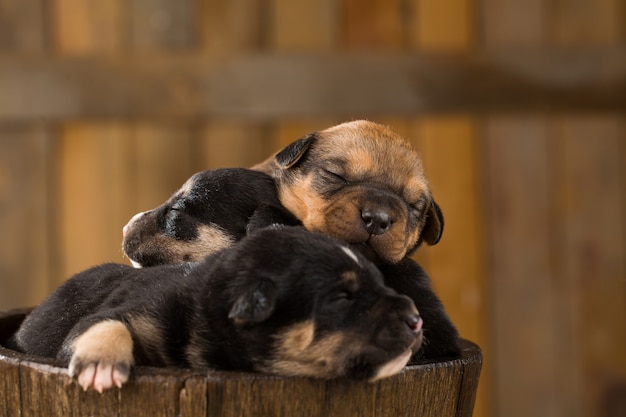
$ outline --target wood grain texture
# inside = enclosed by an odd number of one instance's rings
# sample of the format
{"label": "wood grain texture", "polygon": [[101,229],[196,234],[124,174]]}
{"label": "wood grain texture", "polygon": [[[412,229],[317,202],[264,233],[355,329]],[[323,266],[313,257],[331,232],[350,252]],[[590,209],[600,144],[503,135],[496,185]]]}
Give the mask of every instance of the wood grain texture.
{"label": "wood grain texture", "polygon": [[263,4],[256,0],[202,0],[196,3],[198,8],[199,35],[202,50],[212,54],[221,55],[233,54],[238,52],[259,49],[266,41],[266,29],[261,11]]}
{"label": "wood grain texture", "polygon": [[[558,329],[560,358],[557,370],[562,389],[557,393],[564,415],[572,416],[605,415],[613,417],[626,413],[626,401],[616,398],[626,398],[626,357],[626,328],[623,324],[626,317],[626,294],[624,254],[626,230],[624,226],[624,185],[623,169],[626,156],[623,146],[625,135],[622,117],[613,113],[599,116],[557,118],[552,125],[555,142],[554,152],[558,157],[554,172],[559,191],[556,206],[558,233],[555,237],[555,244],[558,248],[558,272],[556,279],[561,291],[555,301],[555,310],[561,324]],[[626,22],[623,18],[624,3],[618,0],[579,0],[575,2],[556,2],[552,11],[553,24],[549,33],[549,44],[569,48],[585,45],[623,45]]]}
{"label": "wood grain texture", "polygon": [[11,308],[39,303],[54,285],[50,280],[49,269],[55,252],[51,246],[52,239],[50,226],[52,210],[50,189],[54,182],[49,161],[52,152],[54,139],[46,129],[38,127],[0,126],[0,289],[0,307]]}
{"label": "wood grain texture", "polygon": [[[139,415],[162,416],[217,416],[230,417],[281,416],[288,417],[301,415],[330,417],[375,416],[385,417],[415,415],[426,417],[470,417],[482,361],[480,348],[464,340],[462,357],[456,360],[424,364],[408,367],[398,375],[373,383],[339,379],[327,381],[302,378],[287,378],[254,373],[218,372],[206,370],[135,368],[132,379],[120,390],[113,389],[101,394],[91,391],[85,392],[53,361],[31,357],[0,347],[0,397],[13,407],[11,413],[15,415],[44,417],[61,415],[68,416],[135,416]],[[27,311],[0,313],[0,345]],[[18,379],[18,385],[7,384]]]}
{"label": "wood grain texture", "polygon": [[626,357],[622,354],[626,348],[626,285],[623,258],[625,246],[623,213],[626,199],[623,175],[624,162],[626,158],[624,147],[624,131],[621,124],[609,117],[586,117],[575,119],[564,119],[555,126],[555,151],[560,158],[553,172],[560,184],[556,209],[559,234],[556,242],[559,248],[560,270],[557,278],[558,288],[562,289],[556,299],[555,310],[562,322],[557,334],[563,361],[559,363],[560,384],[568,389],[561,391],[561,400],[566,411],[572,415],[600,415],[616,401],[615,392],[625,393],[626,383]]}
{"label": "wood grain texture", "polygon": [[47,46],[47,40],[45,28],[45,14],[46,0],[0,0],[0,52],[39,53],[44,52]]}
{"label": "wood grain texture", "polygon": [[486,156],[487,170],[490,174],[487,179],[491,283],[493,306],[493,342],[495,379],[494,383],[495,395],[498,399],[494,415],[521,416],[554,416],[561,411],[556,397],[557,387],[556,363],[559,359],[555,335],[559,324],[554,316],[553,301],[558,290],[552,282],[551,245],[551,180],[549,166],[551,158],[548,152],[546,123],[540,118],[492,118],[486,128]]}
{"label": "wood grain texture", "polygon": [[5,92],[0,98],[0,122],[33,119],[62,120],[70,118],[221,118],[255,121],[311,117],[398,116],[466,111],[478,113],[493,112],[626,110],[626,53],[622,50],[606,51],[541,51],[464,55],[376,54],[338,55],[248,55],[213,61],[197,55],[178,56],[174,59],[156,56],[141,59],[87,58],[41,60],[0,58],[0,89]]}
{"label": "wood grain texture", "polygon": [[341,0],[340,5],[341,26],[342,32],[341,45],[351,50],[400,50],[405,43],[407,30],[403,13],[403,2],[399,0]]}

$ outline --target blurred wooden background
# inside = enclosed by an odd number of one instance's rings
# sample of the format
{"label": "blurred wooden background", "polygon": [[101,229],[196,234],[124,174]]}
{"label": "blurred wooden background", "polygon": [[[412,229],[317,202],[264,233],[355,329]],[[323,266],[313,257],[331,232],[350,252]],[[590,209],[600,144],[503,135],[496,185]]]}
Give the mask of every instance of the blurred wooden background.
{"label": "blurred wooden background", "polygon": [[480,344],[486,354],[475,417],[616,417],[626,415],[626,6],[623,0],[174,0],[0,0],[0,310],[36,304],[69,275],[104,261],[126,262],[121,253],[121,228],[134,213],[159,205],[194,172],[221,166],[249,166],[306,133],[349,119],[366,118],[387,124],[410,139],[423,156],[434,193],[447,219],[442,243],[417,253],[463,336]]}

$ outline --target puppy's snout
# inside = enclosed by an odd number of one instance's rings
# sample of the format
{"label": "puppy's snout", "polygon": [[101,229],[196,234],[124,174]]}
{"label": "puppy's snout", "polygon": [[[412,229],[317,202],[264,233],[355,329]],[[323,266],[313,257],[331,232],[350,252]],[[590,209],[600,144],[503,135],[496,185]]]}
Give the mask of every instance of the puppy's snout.
{"label": "puppy's snout", "polygon": [[366,208],[362,210],[361,215],[365,229],[367,230],[370,235],[380,235],[385,233],[391,227],[392,221],[391,217],[387,211],[380,209]]}
{"label": "puppy's snout", "polygon": [[405,322],[411,331],[416,334],[420,332],[422,328],[423,324],[423,320],[421,318],[418,314],[410,314],[412,315],[408,315],[405,319]]}
{"label": "puppy's snout", "polygon": [[143,216],[146,212],[141,212],[136,214],[135,214],[123,228],[123,237],[125,237],[133,224],[136,221]]}

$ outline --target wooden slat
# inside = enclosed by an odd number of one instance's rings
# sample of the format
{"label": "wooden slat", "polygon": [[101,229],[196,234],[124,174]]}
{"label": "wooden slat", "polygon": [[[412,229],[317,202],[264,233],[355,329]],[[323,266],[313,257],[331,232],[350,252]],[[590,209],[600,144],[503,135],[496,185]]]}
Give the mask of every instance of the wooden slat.
{"label": "wooden slat", "polygon": [[199,171],[221,167],[249,167],[262,161],[277,150],[271,140],[267,140],[267,135],[264,129],[255,125],[244,125],[236,123],[221,122],[211,122],[202,130],[201,137],[195,139],[192,143],[193,150],[192,161],[193,171]]}
{"label": "wooden slat", "polygon": [[[273,23],[273,27],[270,46],[273,53],[285,53],[291,51],[316,51],[321,53],[330,51],[337,42],[339,36],[337,22],[339,11],[339,2],[326,0],[316,1],[294,2],[290,0],[272,0],[271,5],[271,12],[270,19]],[[284,122],[269,126],[266,137],[271,150],[266,156],[267,157],[294,141],[309,133],[321,130],[336,124],[336,120],[315,118],[301,118]],[[309,22],[307,28],[302,27],[303,22]],[[302,99],[294,96],[295,101]]]}
{"label": "wooden slat", "polygon": [[48,2],[54,27],[53,38],[55,51],[64,55],[88,54],[96,50],[100,53],[111,54],[121,49],[126,41],[127,33],[124,25],[126,21],[128,12],[124,0],[95,1],[75,0],[56,0]]}
{"label": "wooden slat", "polygon": [[185,125],[179,124],[166,125],[162,124],[140,123],[133,128],[134,148],[132,164],[135,171],[136,181],[133,186],[138,212],[151,209],[161,204],[183,185],[187,178],[194,173],[191,167],[192,155],[195,151],[190,148],[192,141],[192,133]]}
{"label": "wooden slat", "polygon": [[560,157],[555,172],[560,185],[558,199],[558,239],[562,269],[558,277],[559,296],[556,310],[563,322],[558,332],[559,350],[564,355],[558,370],[561,385],[567,388],[562,399],[570,415],[591,416],[602,415],[609,406],[619,401],[612,392],[623,393],[626,375],[626,288],[624,258],[626,251],[624,233],[626,222],[624,215],[626,196],[623,172],[626,157],[623,126],[612,117],[589,117],[573,119],[565,119],[556,126],[558,141],[555,151]]}
{"label": "wooden slat", "polygon": [[196,2],[192,0],[178,0],[174,2],[166,0],[135,0],[130,3],[130,17],[131,21],[130,30],[130,48],[144,51],[151,51],[167,49],[186,49],[196,45],[198,40],[197,27],[198,23]]}
{"label": "wooden slat", "polygon": [[201,0],[198,5],[199,11],[198,21],[200,22],[198,35],[202,44],[202,49],[211,53],[232,53],[240,51],[256,49],[260,47],[264,38],[261,15],[262,3],[256,0]]}
{"label": "wooden slat", "polygon": [[[610,415],[608,410],[622,398],[622,414],[626,411],[623,400],[626,387],[625,350],[626,292],[624,262],[624,223],[623,195],[624,139],[623,118],[607,116],[601,117],[563,117],[552,125],[558,141],[554,151],[558,157],[555,172],[559,189],[557,220],[559,226],[556,241],[559,247],[559,272],[556,278],[558,287],[562,289],[555,301],[555,309],[560,320],[558,349],[561,353],[557,371],[563,389],[558,392],[565,416],[585,416]],[[585,45],[623,45],[626,22],[623,18],[623,0],[578,0],[570,4],[560,3],[552,10],[552,23],[549,34],[549,44],[564,48]]]}
{"label": "wooden slat", "polygon": [[270,5],[271,15],[269,28],[271,32],[269,36],[271,48],[281,51],[328,51],[336,44],[338,35],[337,30],[337,2],[332,0],[303,0],[295,2],[290,0],[271,0]]}
{"label": "wooden slat", "polygon": [[384,55],[272,55],[235,57],[218,62],[199,56],[156,57],[139,59],[91,58],[54,60],[0,58],[0,120],[26,120],[37,118],[60,120],[79,117],[101,118],[156,117],[216,117],[255,120],[302,117],[396,116],[464,111],[483,112],[593,110],[626,109],[626,52],[616,50],[612,52],[591,51],[563,52],[494,53],[481,56],[396,54]]}
{"label": "wooden slat", "polygon": [[[270,7],[264,3],[253,0],[204,0],[200,2],[201,20],[202,52],[218,56],[228,54],[238,54],[253,53],[267,44],[270,30],[265,24]],[[253,123],[242,123],[238,120],[231,121],[212,120],[201,123],[190,146],[193,148],[192,161],[193,172],[220,167],[249,167],[265,159],[273,150],[267,143],[266,128]]]}
{"label": "wooden slat", "polygon": [[36,127],[18,127],[0,126],[0,289],[0,308],[4,309],[32,305],[40,302],[49,291],[50,262],[55,253],[51,253],[50,218],[51,211],[49,190],[51,185],[50,158],[53,138],[44,129]]}
{"label": "wooden slat", "polygon": [[466,50],[475,42],[473,8],[475,0],[440,0],[436,1],[414,0],[411,10],[412,25],[410,29],[409,42],[412,46],[418,46],[423,52],[428,50],[437,52]]}
{"label": "wooden slat", "polygon": [[486,46],[493,48],[517,48],[526,49],[539,47],[546,37],[549,16],[547,14],[548,2],[544,0],[526,0],[522,2],[515,0],[476,0],[480,7],[480,13],[482,36]]}
{"label": "wooden slat", "polygon": [[45,19],[45,0],[0,0],[0,52],[39,53],[43,52],[46,46]]}
{"label": "wooden slat", "polygon": [[551,232],[552,228],[550,174],[546,124],[543,119],[491,118],[487,126],[486,136],[489,201],[488,206],[492,278],[490,283],[493,305],[493,341],[495,381],[494,386],[497,399],[495,415],[518,416],[556,416],[560,411],[556,396],[558,386],[555,371],[557,356],[555,332],[558,324],[552,309],[556,290],[551,281]]}
{"label": "wooden slat", "polygon": [[401,0],[341,0],[341,14],[342,44],[349,49],[374,49],[397,50],[401,49],[405,42],[406,34],[406,29],[404,24],[402,4]]}
{"label": "wooden slat", "polygon": [[576,0],[574,1],[557,1],[552,6],[552,21],[549,27],[549,39],[556,44],[569,46],[576,45],[577,47],[593,45],[623,45],[623,29],[625,25],[623,0]]}
{"label": "wooden slat", "polygon": [[[490,260],[489,283],[491,298],[491,345],[493,357],[493,416],[560,416],[560,404],[555,397],[557,380],[554,369],[558,360],[554,330],[558,323],[551,308],[554,296],[551,278],[551,193],[549,173],[548,126],[546,118],[520,116],[490,117],[485,119],[486,152],[486,168],[485,177],[489,196],[486,209],[489,235],[486,248]],[[548,21],[547,2],[542,0],[514,1],[483,0],[480,7],[484,42],[489,50],[538,50],[543,48]],[[508,100],[515,101],[515,96],[508,96]],[[558,79],[565,79],[562,72]]]}
{"label": "wooden slat", "polygon": [[129,158],[132,144],[128,141],[127,131],[115,124],[100,125],[88,123],[70,125],[62,130],[59,141],[60,151],[58,166],[59,184],[58,188],[59,210],[58,228],[60,233],[59,252],[62,279],[89,267],[108,261],[122,262],[121,243],[121,228],[131,215],[121,209],[136,193],[129,182]]}

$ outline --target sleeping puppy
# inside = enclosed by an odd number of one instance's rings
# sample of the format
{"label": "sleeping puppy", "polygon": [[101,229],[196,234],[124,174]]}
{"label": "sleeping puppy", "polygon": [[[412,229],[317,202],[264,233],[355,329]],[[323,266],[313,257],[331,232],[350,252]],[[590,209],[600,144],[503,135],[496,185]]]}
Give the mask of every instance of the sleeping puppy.
{"label": "sleeping puppy", "polygon": [[374,381],[398,373],[422,343],[422,320],[412,301],[384,285],[380,271],[361,254],[350,249],[344,243],[324,235],[307,232],[301,227],[275,227],[261,230],[197,264],[183,264],[140,269],[118,264],[105,264],[77,274],[62,285],[28,316],[16,334],[14,342],[25,353],[62,359],[69,363],[69,372],[85,390],[92,388],[100,392],[114,386],[120,387],[127,381],[133,365],[197,367],[266,372],[283,375],[322,378],[349,377]]}
{"label": "sleeping puppy", "polygon": [[233,244],[251,231],[273,224],[296,225],[300,222],[281,206],[276,194],[275,184],[269,176],[260,172],[239,168],[225,168],[201,172],[194,175],[169,199],[162,205],[152,210],[135,215],[123,229],[123,251],[135,267],[146,267],[163,264],[173,264],[191,261],[199,261],[208,255]]}
{"label": "sleeping puppy", "polygon": [[321,232],[358,246],[373,259],[383,263],[396,263],[412,252],[423,242],[432,245],[438,243],[443,230],[443,216],[432,195],[423,170],[421,158],[404,139],[386,127],[369,121],[355,121],[338,125],[325,130],[307,135],[292,143],[264,162],[252,168],[269,174],[276,180],[279,198],[284,207],[299,219],[307,230]]}
{"label": "sleeping puppy", "polygon": [[[368,121],[354,121],[335,126],[319,132],[309,134],[287,146],[264,162],[253,167],[272,176],[276,181],[279,198],[283,206],[299,219],[307,230],[328,234],[349,243],[363,253],[383,270],[387,285],[413,298],[425,321],[425,346],[421,353],[426,359],[458,355],[457,332],[428,283],[428,278],[420,266],[407,257],[423,242],[433,246],[439,241],[443,231],[444,222],[442,214],[433,197],[423,170],[421,158],[408,142],[387,127]],[[436,317],[423,312],[419,300],[430,296]]]}

